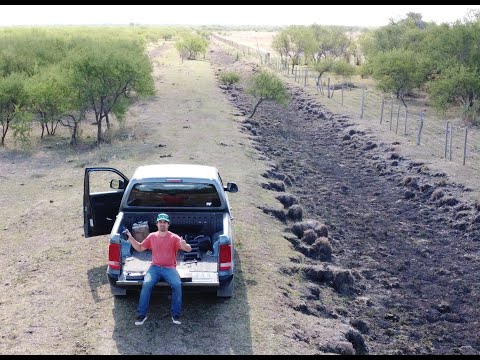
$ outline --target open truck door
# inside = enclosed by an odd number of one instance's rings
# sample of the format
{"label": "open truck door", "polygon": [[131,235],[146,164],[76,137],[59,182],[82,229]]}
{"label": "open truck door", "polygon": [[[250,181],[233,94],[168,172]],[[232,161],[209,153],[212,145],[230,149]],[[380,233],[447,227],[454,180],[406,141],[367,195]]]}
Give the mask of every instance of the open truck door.
{"label": "open truck door", "polygon": [[83,210],[84,216],[84,234],[85,238],[101,235],[105,235],[110,233],[119,210],[120,203],[128,183],[129,179],[119,171],[113,168],[103,167],[92,167],[85,168],[84,183]]}

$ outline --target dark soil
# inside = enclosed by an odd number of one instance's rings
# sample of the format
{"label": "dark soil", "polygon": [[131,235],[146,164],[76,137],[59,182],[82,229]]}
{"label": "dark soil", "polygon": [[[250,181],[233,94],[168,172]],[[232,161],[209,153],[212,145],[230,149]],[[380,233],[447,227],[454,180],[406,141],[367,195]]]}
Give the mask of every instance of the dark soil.
{"label": "dark soil", "polygon": [[[292,99],[287,108],[271,102],[263,102],[252,119],[248,119],[255,101],[245,93],[246,79],[258,70],[258,66],[240,61],[215,49],[210,56],[218,72],[226,68],[240,72],[243,82],[237,87],[220,86],[238,109],[238,116],[245,116],[243,128],[255,142],[262,159],[272,165],[264,175],[265,190],[278,192],[279,209],[262,208],[279,220],[279,226],[285,227],[285,237],[300,254],[280,270],[287,276],[303,274],[304,283],[291,285],[304,295],[301,299],[290,297],[286,291],[284,306],[314,316],[326,318],[342,318],[356,329],[347,336],[357,354],[480,354],[479,322],[480,316],[478,275],[480,271],[480,205],[459,200],[459,194],[470,189],[449,181],[445,174],[432,172],[426,163],[402,157],[397,143],[381,143],[369,134],[356,129],[353,119],[345,115],[332,113],[298,87],[289,88]],[[298,329],[298,340],[308,344],[315,335],[315,329]],[[345,350],[340,347],[320,350],[343,354]]]}

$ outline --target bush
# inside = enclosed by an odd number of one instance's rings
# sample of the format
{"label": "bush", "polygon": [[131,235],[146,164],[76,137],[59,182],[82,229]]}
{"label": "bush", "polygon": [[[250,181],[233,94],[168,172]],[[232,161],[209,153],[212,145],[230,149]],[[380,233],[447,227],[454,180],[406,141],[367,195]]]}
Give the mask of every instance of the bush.
{"label": "bush", "polygon": [[220,75],[220,81],[225,85],[230,86],[239,82],[240,80],[240,76],[238,73],[232,72],[225,72]]}

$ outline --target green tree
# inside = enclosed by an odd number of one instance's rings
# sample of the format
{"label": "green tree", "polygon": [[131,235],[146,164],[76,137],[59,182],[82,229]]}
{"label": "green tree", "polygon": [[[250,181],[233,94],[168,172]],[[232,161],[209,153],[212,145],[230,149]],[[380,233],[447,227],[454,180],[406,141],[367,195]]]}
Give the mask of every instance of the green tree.
{"label": "green tree", "polygon": [[49,69],[45,69],[41,72],[29,78],[26,82],[25,89],[30,101],[30,110],[38,115],[40,126],[41,124],[41,138],[44,138],[45,129],[48,135],[54,135],[60,120],[63,115],[61,107],[63,100],[65,91],[68,91],[62,83],[61,75],[57,72],[58,66],[53,66],[54,70]]}
{"label": "green tree", "polygon": [[421,51],[425,37],[427,37],[429,28],[436,27],[435,23],[425,22],[422,18],[421,14],[410,12],[405,15],[405,17],[398,21],[391,20],[389,24],[374,30],[368,31],[362,34],[358,41],[361,51],[365,56],[367,62],[371,61],[376,56],[394,50],[402,49],[415,51],[417,52]]}
{"label": "green tree", "polygon": [[292,51],[293,45],[290,40],[289,34],[285,30],[281,30],[272,38],[272,42],[271,46],[280,56],[282,64],[286,66],[288,63],[289,55]]}
{"label": "green tree", "polygon": [[348,49],[351,45],[352,41],[342,29],[337,27],[327,27],[314,24],[309,27],[309,31],[312,32],[315,42],[313,50],[311,53],[314,63],[320,61],[323,59],[337,59],[344,58],[348,60],[349,52],[348,54]]}
{"label": "green tree", "polygon": [[272,48],[279,53],[285,65],[289,66],[287,61],[290,61],[292,66],[292,74],[294,71],[295,66],[300,65],[302,57],[305,58],[305,54],[310,54],[314,51],[315,41],[313,34],[307,27],[293,25],[281,30],[279,34],[275,35],[272,41]]}
{"label": "green tree", "polygon": [[32,114],[26,110],[21,110],[16,112],[15,120],[12,124],[13,135],[15,142],[19,141],[24,147],[30,146],[31,137],[30,139],[31,133],[31,129],[33,120]]}
{"label": "green tree", "polygon": [[195,60],[199,54],[205,54],[209,44],[207,39],[203,36],[189,33],[184,33],[181,37],[175,44],[176,49],[178,50],[181,56],[183,62],[184,57],[188,60]]}
{"label": "green tree", "polygon": [[436,108],[442,111],[446,111],[452,104],[460,103],[462,106],[464,119],[468,122],[475,123],[480,109],[480,73],[478,69],[473,69],[469,68],[464,65],[450,66],[442,72],[436,80],[431,82],[429,88],[429,92],[432,98],[433,104]]}
{"label": "green tree", "polygon": [[348,79],[356,73],[356,68],[344,59],[340,59],[340,60],[334,62],[333,71],[335,74],[343,77]]}
{"label": "green tree", "polygon": [[281,105],[285,106],[288,104],[290,97],[286,88],[280,79],[274,74],[264,70],[261,70],[252,76],[246,90],[250,94],[256,99],[253,111],[249,118],[253,117],[259,105],[264,101],[273,101]]}
{"label": "green tree", "polygon": [[70,144],[75,146],[78,142],[78,136],[80,123],[84,119],[89,107],[88,99],[80,93],[76,86],[71,69],[65,68],[58,64],[54,64],[38,74],[32,77],[27,81],[26,90],[29,96],[30,102],[30,111],[36,113],[42,128],[42,139],[46,128],[48,135],[54,135],[58,124],[68,128],[71,133],[71,137]]}
{"label": "green tree", "polygon": [[302,57],[305,61],[308,55],[312,53],[315,49],[315,40],[311,31],[307,27],[303,26],[292,26],[290,29],[290,33],[291,39],[293,46],[293,50],[290,56],[292,65],[292,75],[294,72],[294,67],[301,64]]}
{"label": "green tree", "polygon": [[25,90],[26,75],[19,73],[13,73],[10,75],[0,79],[0,124],[2,128],[1,140],[0,145],[5,146],[5,138],[11,125],[13,124],[16,119],[22,119],[26,117],[21,116],[23,109],[27,102],[27,96]]}
{"label": "green tree", "polygon": [[351,45],[352,41],[345,33],[345,31],[338,27],[327,27],[314,24],[307,28],[314,40],[314,44],[309,47],[309,55],[312,62],[309,68],[318,73],[316,84],[320,87],[323,75],[328,72],[333,72],[342,76],[347,77],[355,71],[353,67],[348,64],[350,54],[348,49]]}
{"label": "green tree", "polygon": [[72,73],[72,69],[62,69],[56,74],[62,74],[59,80],[58,88],[62,89],[61,100],[59,104],[59,112],[63,114],[60,120],[61,125],[69,129],[71,136],[70,145],[77,145],[79,136],[80,125],[85,120],[86,116],[90,109],[90,103],[87,94],[83,93],[76,87],[75,78]]}
{"label": "green tree", "polygon": [[422,51],[424,58],[428,59],[430,69],[429,84],[427,88],[432,102],[437,109],[445,111],[450,107],[456,105],[462,106],[464,121],[476,123],[480,107],[479,97],[480,93],[478,78],[480,74],[480,23],[476,17],[471,16],[463,21],[459,21],[450,25],[444,24],[435,28],[431,28],[424,42]]}
{"label": "green tree", "polygon": [[390,51],[376,55],[368,65],[371,69],[372,76],[376,81],[376,87],[385,92],[392,92],[401,100],[405,107],[407,106],[404,97],[414,89],[419,87],[426,79],[426,70],[421,58],[415,52],[408,50],[395,49]]}
{"label": "green tree", "polygon": [[323,75],[327,72],[333,71],[332,70],[334,66],[334,60],[331,58],[324,58],[314,63],[311,67],[314,71],[318,73],[317,80],[316,79],[317,86],[321,86],[321,79]]}
{"label": "green tree", "polygon": [[[335,61],[332,68],[333,73],[341,77],[343,77],[342,78],[344,82],[356,73],[356,68],[345,60],[344,59],[340,59],[340,60]],[[332,99],[335,90],[334,88],[331,96]]]}
{"label": "green tree", "polygon": [[[72,70],[73,84],[78,91],[80,97],[88,100],[90,109],[94,112],[97,126],[97,142],[110,142],[110,115],[112,114],[119,119],[123,117],[129,105],[135,98],[154,94],[154,87],[151,64],[141,45],[131,41],[118,40],[99,43],[90,44],[85,48],[81,48],[71,54],[67,60],[67,66]],[[102,129],[102,123],[104,119],[107,127],[104,135]]]}
{"label": "green tree", "polygon": [[162,33],[162,39],[163,37],[164,41],[168,41],[172,40],[175,35],[175,30],[173,29],[166,28]]}
{"label": "green tree", "polygon": [[0,75],[6,76],[16,72],[22,72],[31,76],[41,71],[42,67],[58,62],[64,57],[68,49],[68,45],[65,39],[59,34],[54,34],[44,29],[13,29],[9,31],[0,32]]}

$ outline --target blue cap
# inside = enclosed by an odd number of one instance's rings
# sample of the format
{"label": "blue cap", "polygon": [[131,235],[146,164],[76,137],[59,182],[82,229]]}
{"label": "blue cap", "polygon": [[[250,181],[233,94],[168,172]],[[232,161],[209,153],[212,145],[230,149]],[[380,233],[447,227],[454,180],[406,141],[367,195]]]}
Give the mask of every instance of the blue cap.
{"label": "blue cap", "polygon": [[169,224],[170,222],[170,220],[169,215],[168,215],[165,213],[162,213],[158,214],[156,221],[158,221],[156,222],[163,220],[168,222]]}

